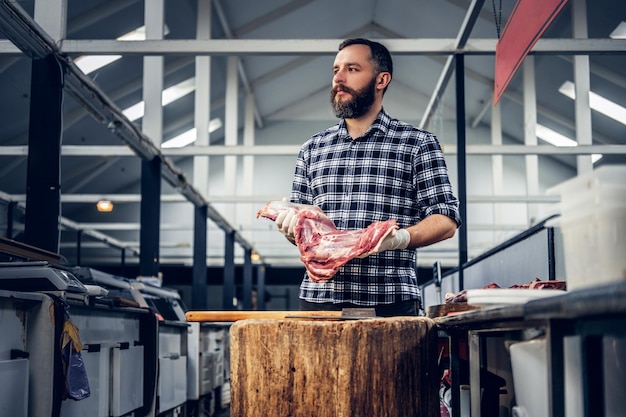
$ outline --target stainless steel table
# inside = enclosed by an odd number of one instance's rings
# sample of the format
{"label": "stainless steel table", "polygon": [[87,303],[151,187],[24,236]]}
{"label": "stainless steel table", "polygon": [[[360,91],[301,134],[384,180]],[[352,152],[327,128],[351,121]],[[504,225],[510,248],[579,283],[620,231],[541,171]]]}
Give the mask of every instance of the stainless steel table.
{"label": "stainless steel table", "polygon": [[[480,369],[488,360],[482,348],[485,338],[497,335],[515,335],[533,328],[545,332],[548,364],[549,409],[551,417],[565,417],[564,362],[564,337],[575,335],[581,337],[583,415],[587,417],[604,415],[603,358],[601,354],[602,338],[606,336],[622,337],[626,336],[626,281],[613,284],[566,292],[562,295],[530,301],[525,304],[509,305],[468,311],[464,313],[435,319],[441,335],[450,338],[450,368],[453,375],[459,375],[459,342],[466,339],[469,345],[471,413],[473,417],[480,417],[481,405],[480,390],[475,387],[481,387]],[[453,417],[460,417],[460,388],[458,378],[452,378],[452,399]]]}

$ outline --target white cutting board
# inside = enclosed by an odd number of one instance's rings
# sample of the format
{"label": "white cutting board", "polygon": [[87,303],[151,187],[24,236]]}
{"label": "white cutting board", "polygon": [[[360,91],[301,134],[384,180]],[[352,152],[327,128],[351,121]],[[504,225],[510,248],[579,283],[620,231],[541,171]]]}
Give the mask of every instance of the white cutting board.
{"label": "white cutting board", "polygon": [[491,288],[487,289],[477,289],[467,290],[467,301],[469,305],[488,306],[512,304],[522,304],[532,300],[556,296],[565,294],[566,291],[554,289],[526,289],[520,288],[510,289]]}

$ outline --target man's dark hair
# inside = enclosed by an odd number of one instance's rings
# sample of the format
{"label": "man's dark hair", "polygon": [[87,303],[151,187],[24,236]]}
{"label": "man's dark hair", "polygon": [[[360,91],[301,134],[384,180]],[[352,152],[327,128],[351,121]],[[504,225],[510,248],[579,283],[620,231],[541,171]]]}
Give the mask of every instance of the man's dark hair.
{"label": "man's dark hair", "polygon": [[371,56],[377,72],[389,72],[393,77],[393,62],[389,51],[385,46],[378,42],[362,38],[354,38],[345,40],[340,44],[338,50],[340,51],[346,47],[352,45],[365,45],[369,47],[371,52]]}
{"label": "man's dark hair", "polygon": [[[391,59],[391,55],[386,47],[381,43],[362,38],[355,38],[351,39],[347,39],[338,46],[340,51],[347,46],[354,45],[362,45],[369,46],[370,50],[370,54],[374,63],[374,68],[376,69],[376,73],[387,72],[393,77],[393,62]],[[388,84],[383,91],[383,94],[387,92]]]}

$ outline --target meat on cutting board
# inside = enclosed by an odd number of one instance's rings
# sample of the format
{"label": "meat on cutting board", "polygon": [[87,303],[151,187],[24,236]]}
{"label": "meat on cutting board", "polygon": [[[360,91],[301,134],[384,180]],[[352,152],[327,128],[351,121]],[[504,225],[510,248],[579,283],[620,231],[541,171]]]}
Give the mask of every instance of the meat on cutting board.
{"label": "meat on cutting board", "polygon": [[301,259],[307,270],[310,279],[316,282],[323,282],[333,277],[340,268],[353,258],[367,256],[375,252],[385,237],[394,230],[398,228],[396,220],[392,219],[382,222],[374,222],[365,229],[349,230],[338,230],[334,224],[318,206],[298,204],[283,201],[271,201],[257,212],[257,217],[263,217],[275,221],[280,212],[292,208],[296,210],[298,220],[294,231],[296,244],[301,255]]}

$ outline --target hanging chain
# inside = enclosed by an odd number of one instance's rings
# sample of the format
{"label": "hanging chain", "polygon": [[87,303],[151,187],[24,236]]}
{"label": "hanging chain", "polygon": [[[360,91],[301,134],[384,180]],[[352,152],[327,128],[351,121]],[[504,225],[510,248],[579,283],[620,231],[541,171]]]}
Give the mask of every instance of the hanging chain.
{"label": "hanging chain", "polygon": [[502,14],[502,0],[498,0],[499,5],[498,6],[498,10],[496,13],[496,3],[495,5],[496,0],[492,0],[492,5],[496,27],[497,34],[497,38],[500,39],[501,28]]}

